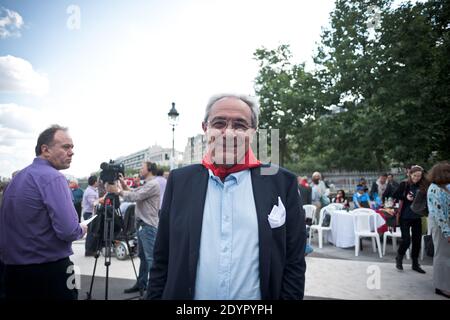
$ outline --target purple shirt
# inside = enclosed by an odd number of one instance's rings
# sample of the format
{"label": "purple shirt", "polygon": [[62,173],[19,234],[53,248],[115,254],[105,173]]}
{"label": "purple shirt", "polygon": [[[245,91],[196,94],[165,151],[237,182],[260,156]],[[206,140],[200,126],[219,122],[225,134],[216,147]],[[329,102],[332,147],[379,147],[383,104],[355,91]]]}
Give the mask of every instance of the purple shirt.
{"label": "purple shirt", "polygon": [[71,247],[73,241],[82,237],[82,230],[78,222],[78,217],[72,201],[71,194],[65,177],[46,160],[36,157],[31,165],[22,170],[14,177],[5,190],[0,211],[0,257],[5,264],[14,265],[37,264],[56,261],[74,254]]}

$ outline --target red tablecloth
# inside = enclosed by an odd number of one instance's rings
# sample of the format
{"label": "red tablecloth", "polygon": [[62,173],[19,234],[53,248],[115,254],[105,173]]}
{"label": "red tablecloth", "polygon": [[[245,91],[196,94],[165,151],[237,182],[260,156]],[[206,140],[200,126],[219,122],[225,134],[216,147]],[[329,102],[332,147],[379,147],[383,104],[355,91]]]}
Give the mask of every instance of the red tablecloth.
{"label": "red tablecloth", "polygon": [[[388,231],[388,227],[387,224],[384,224],[384,225],[380,227],[377,229],[378,233],[382,234]],[[375,210],[377,213],[378,214],[386,221],[385,214],[378,209],[379,210]]]}

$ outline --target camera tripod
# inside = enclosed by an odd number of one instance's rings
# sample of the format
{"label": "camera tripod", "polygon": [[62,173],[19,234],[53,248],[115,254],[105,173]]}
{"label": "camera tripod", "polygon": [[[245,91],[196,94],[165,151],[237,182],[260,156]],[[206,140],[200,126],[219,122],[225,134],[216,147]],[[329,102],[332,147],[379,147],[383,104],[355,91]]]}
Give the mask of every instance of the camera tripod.
{"label": "camera tripod", "polygon": [[[92,292],[95,276],[97,264],[102,248],[105,248],[105,260],[104,264],[106,268],[105,287],[105,300],[108,300],[109,280],[109,268],[111,264],[111,253],[113,249],[114,233],[115,222],[114,219],[117,216],[122,218],[119,206],[120,202],[118,196],[111,193],[107,193],[104,204],[103,215],[103,222],[97,222],[99,223],[103,223],[103,230],[98,231],[103,231],[103,235],[99,239],[95,256],[95,261],[90,286],[89,293],[88,291],[86,300],[92,300]],[[129,243],[128,232],[124,232],[126,245],[128,250],[128,255],[131,261],[136,278],[138,278],[133,258],[133,255]],[[134,297],[133,299],[138,297]]]}

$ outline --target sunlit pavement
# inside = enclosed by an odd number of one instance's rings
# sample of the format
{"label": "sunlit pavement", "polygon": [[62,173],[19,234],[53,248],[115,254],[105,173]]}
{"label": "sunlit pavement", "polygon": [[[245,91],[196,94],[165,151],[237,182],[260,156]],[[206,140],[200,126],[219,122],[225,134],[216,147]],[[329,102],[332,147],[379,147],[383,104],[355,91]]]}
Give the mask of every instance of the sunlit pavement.
{"label": "sunlit pavement", "polygon": [[[370,242],[364,243],[364,248],[359,257],[354,257],[354,249],[350,248],[346,249],[337,248],[329,244],[324,244],[323,249],[318,249],[313,242],[314,252],[306,258],[307,265],[306,278],[305,299],[344,299],[357,300],[361,299],[376,300],[405,300],[409,299],[422,300],[445,300],[445,298],[435,294],[432,279],[432,261],[430,257],[426,257],[421,263],[427,274],[419,274],[411,269],[411,260],[404,260],[404,272],[397,271],[394,264],[394,255],[391,245],[387,247],[386,255],[381,260],[377,254],[372,252]],[[110,299],[122,299],[134,297],[131,295],[122,295],[122,290],[134,284],[135,278],[132,264],[130,259],[120,261],[113,256],[109,272],[111,290]],[[84,256],[84,239],[73,243],[74,255],[70,258],[79,269],[83,279],[80,291],[80,299],[85,296],[85,292],[89,290],[89,281],[92,274],[95,258]],[[106,269],[104,263],[104,257],[100,256],[97,264],[96,277],[97,299],[104,299],[104,278],[106,274]],[[139,270],[139,258],[134,258],[135,268]]]}

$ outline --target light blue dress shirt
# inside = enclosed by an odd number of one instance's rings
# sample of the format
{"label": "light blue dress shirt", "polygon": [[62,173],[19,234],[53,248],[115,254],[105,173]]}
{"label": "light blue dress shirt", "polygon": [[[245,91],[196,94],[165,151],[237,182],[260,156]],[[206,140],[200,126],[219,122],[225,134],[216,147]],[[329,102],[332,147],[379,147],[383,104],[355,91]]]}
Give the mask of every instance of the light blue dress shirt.
{"label": "light blue dress shirt", "polygon": [[209,170],[209,178],[204,210],[199,257],[198,261],[194,299],[207,300],[232,300],[236,299],[255,300],[261,299],[259,268],[259,244],[257,216],[253,193],[250,171],[246,170],[231,174],[225,178],[224,183]]}

